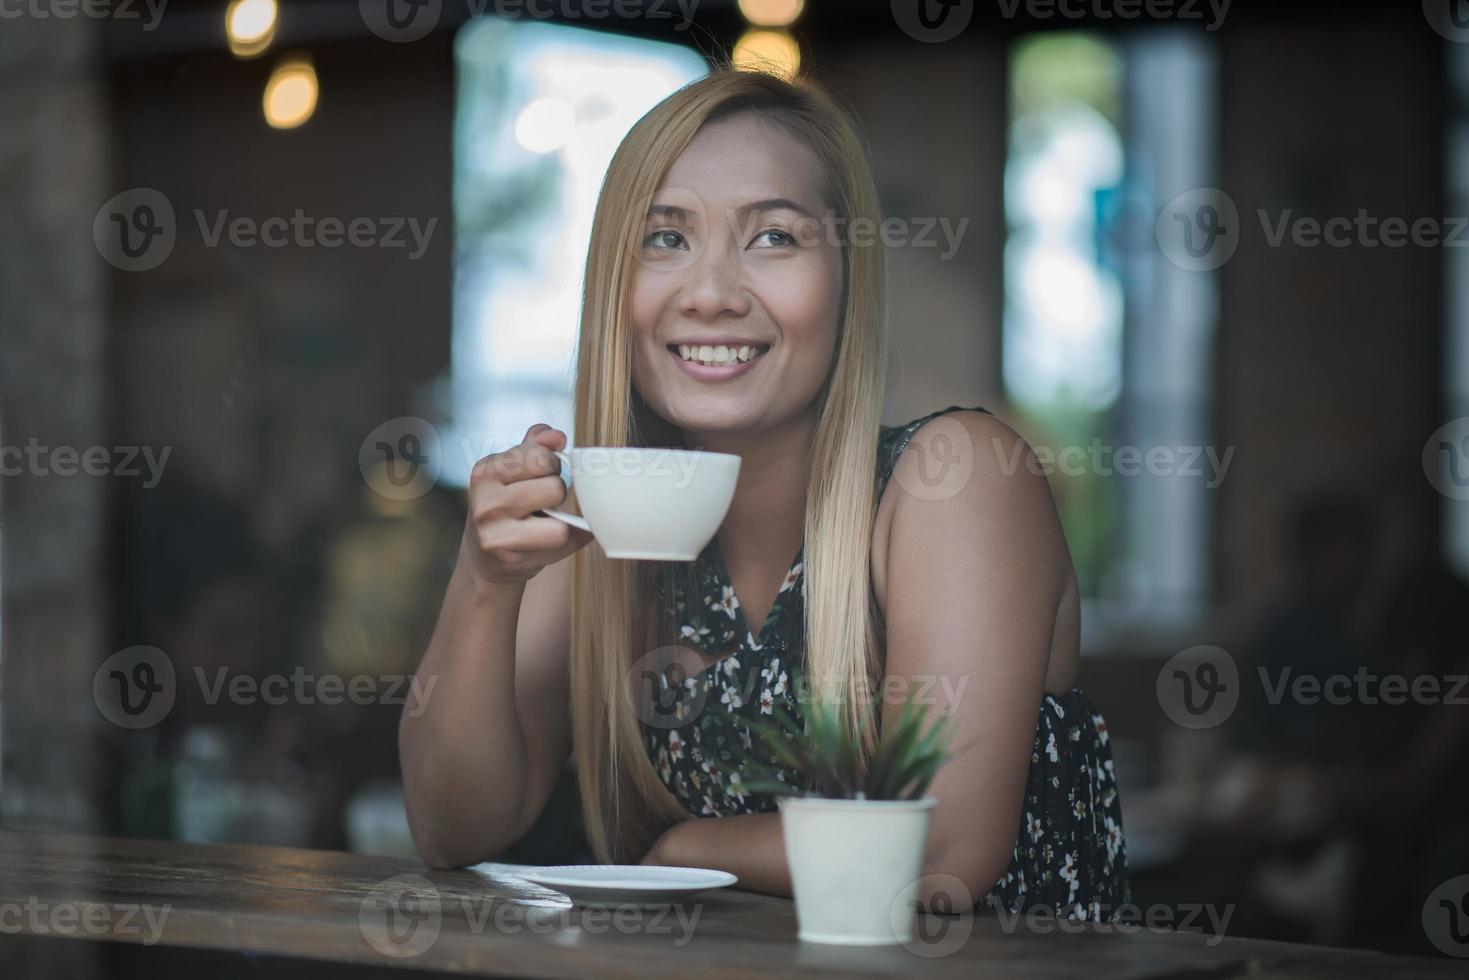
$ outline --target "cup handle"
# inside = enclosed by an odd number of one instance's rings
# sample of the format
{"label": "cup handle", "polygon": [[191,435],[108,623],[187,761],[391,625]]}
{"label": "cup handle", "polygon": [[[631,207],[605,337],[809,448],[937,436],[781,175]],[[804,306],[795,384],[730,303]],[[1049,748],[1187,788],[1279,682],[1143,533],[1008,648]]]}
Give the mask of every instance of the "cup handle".
{"label": "cup handle", "polygon": [[[588,523],[583,517],[552,508],[544,508],[537,513],[560,520],[569,525],[591,533],[591,529]],[[568,475],[566,481],[569,489],[571,483],[570,470],[571,462],[569,457],[566,453],[559,451],[553,451],[558,458],[567,466]]]}

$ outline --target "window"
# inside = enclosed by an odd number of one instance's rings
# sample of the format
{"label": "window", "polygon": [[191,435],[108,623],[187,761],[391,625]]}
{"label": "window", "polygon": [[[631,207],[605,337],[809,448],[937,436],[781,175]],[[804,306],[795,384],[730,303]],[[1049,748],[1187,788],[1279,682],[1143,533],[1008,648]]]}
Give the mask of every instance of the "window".
{"label": "window", "polygon": [[1064,30],[1019,39],[1011,50],[1009,154],[1005,174],[1006,243],[1003,379],[1020,427],[1049,469],[1085,600],[1088,628],[1180,626],[1197,617],[1209,595],[1211,488],[1209,421],[1211,412],[1210,361],[1217,306],[1214,272],[1173,264],[1154,238],[1154,221],[1171,198],[1213,184],[1215,60],[1207,42],[1186,31],[1157,28],[1117,36]]}
{"label": "window", "polygon": [[475,459],[519,442],[530,425],[541,420],[571,432],[573,372],[585,258],[598,190],[615,149],[636,120],[674,90],[708,71],[699,54],[674,45],[539,22],[521,23],[486,16],[466,24],[456,40],[458,99],[456,115],[454,199],[456,240],[451,395],[453,420],[446,446],[443,480],[463,486]]}

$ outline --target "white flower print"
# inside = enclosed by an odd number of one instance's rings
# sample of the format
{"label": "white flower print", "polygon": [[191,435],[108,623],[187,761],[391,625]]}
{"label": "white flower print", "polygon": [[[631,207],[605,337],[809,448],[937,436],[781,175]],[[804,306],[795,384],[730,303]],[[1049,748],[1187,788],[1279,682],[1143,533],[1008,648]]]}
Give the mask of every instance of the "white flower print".
{"label": "white flower print", "polygon": [[794,586],[804,567],[804,562],[799,562],[793,566],[787,574],[780,587],[779,593],[783,593],[790,590]]}
{"label": "white flower print", "polygon": [[747,638],[746,643],[749,650],[753,652],[763,651],[764,647],[758,641],[757,637],[751,632],[747,630]]}
{"label": "white flower print", "polygon": [[1047,744],[1045,750],[1050,761],[1055,762],[1059,761],[1059,755],[1054,732],[1048,734]]}
{"label": "white flower print", "polygon": [[728,617],[733,620],[740,605],[732,586],[722,586],[722,597],[717,601],[710,602],[710,608],[716,610],[725,612]]}
{"label": "white flower print", "polygon": [[1105,841],[1109,860],[1114,860],[1121,848],[1122,842],[1121,828],[1110,815],[1105,818],[1104,823],[1106,832]]}
{"label": "white flower print", "polygon": [[1044,832],[1042,823],[1039,818],[1032,814],[1028,816],[1027,827],[1030,839],[1033,843],[1039,841]]}
{"label": "white flower print", "polygon": [[701,639],[707,636],[710,631],[708,627],[702,626],[696,629],[688,623],[681,627],[680,634],[683,639]]}
{"label": "white flower print", "polygon": [[669,760],[668,752],[664,749],[660,748],[658,753],[657,762],[657,768],[661,779],[667,784],[672,777],[672,769]]}
{"label": "white flower print", "polygon": [[721,702],[727,706],[730,710],[735,710],[743,706],[743,701],[738,691],[734,688],[730,687],[726,687],[721,694]]}
{"label": "white flower print", "polygon": [[771,690],[767,689],[761,692],[759,701],[761,713],[769,715],[773,713],[773,706],[774,702]]}
{"label": "white flower print", "polygon": [[725,789],[726,795],[735,797],[739,802],[743,802],[746,797],[747,793],[743,786],[741,777],[739,772],[734,772],[730,774],[728,783]]}
{"label": "white flower print", "polygon": [[683,742],[679,734],[676,730],[670,730],[668,737],[668,751],[670,758],[674,761],[681,761],[684,757],[683,746]]}
{"label": "white flower print", "polygon": [[1059,870],[1060,877],[1068,883],[1069,892],[1067,900],[1068,905],[1074,900],[1076,893],[1079,888],[1079,878],[1076,863],[1076,856],[1069,851],[1065,856],[1063,865]]}
{"label": "white flower print", "polygon": [[731,655],[724,658],[721,662],[721,668],[727,676],[733,676],[740,666],[739,661],[736,656]]}

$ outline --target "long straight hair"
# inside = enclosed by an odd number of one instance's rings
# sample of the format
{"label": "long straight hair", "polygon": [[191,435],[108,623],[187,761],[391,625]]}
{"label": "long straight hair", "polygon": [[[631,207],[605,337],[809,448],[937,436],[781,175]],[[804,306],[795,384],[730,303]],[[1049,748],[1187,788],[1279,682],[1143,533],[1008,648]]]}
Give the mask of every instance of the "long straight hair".
{"label": "long straight hair", "polygon": [[[829,203],[844,230],[856,222],[875,229],[882,218],[866,152],[850,115],[809,79],[783,79],[770,73],[721,69],[678,90],[647,113],[628,133],[610,164],[595,211],[586,268],[575,385],[575,436],[581,445],[642,446],[659,426],[632,386],[631,290],[648,208],[668,171],[705,123],[749,112],[784,128],[812,150],[826,177]],[[844,715],[868,756],[877,738],[856,695],[880,677],[881,664],[870,600],[870,549],[875,507],[875,457],[885,377],[885,263],[881,245],[870,240],[857,245],[843,240],[843,290],[833,364],[819,393],[804,520],[805,661],[803,669],[812,697],[838,699],[847,706]],[[639,860],[666,826],[688,815],[661,782],[648,756],[633,702],[631,671],[638,658],[651,650],[659,616],[654,593],[658,563],[609,559],[596,548],[584,548],[574,556],[570,684],[573,746],[588,840],[601,862]]]}

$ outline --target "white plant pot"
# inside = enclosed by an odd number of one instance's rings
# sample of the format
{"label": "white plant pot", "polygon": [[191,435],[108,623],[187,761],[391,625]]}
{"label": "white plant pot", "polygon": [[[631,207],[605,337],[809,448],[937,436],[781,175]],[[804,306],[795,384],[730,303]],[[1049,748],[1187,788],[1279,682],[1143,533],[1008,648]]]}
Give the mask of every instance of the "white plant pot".
{"label": "white plant pot", "polygon": [[912,939],[913,911],[935,798],[889,801],[783,797],[778,799],[786,854],[792,878],[799,937],[802,941],[848,945],[884,945],[906,943]]}

